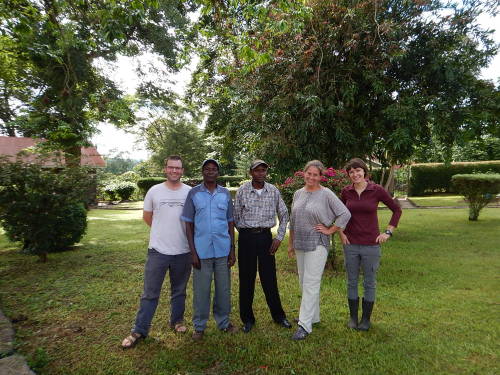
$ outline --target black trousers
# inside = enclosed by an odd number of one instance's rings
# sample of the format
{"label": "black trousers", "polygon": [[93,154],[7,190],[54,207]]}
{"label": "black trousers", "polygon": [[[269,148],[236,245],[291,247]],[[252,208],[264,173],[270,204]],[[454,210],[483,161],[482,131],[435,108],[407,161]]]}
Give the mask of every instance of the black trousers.
{"label": "black trousers", "polygon": [[275,256],[270,254],[269,251],[272,241],[272,235],[270,230],[259,233],[254,233],[243,230],[239,230],[238,249],[239,283],[239,294],[240,316],[243,323],[251,322],[255,323],[255,318],[252,307],[254,295],[256,274],[258,269],[262,287],[264,292],[267,303],[274,321],[279,322],[283,320],[286,316],[281,304],[277,282]]}

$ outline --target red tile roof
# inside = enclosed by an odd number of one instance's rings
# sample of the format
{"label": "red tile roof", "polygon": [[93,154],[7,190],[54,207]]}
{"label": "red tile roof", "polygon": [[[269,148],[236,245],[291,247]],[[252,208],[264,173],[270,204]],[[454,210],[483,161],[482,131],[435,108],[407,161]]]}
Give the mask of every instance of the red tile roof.
{"label": "red tile roof", "polygon": [[[44,140],[25,137],[16,137],[0,136],[0,156],[7,156],[11,159],[14,160],[16,156],[19,152],[36,145],[36,144]],[[106,163],[95,147],[81,147],[81,166],[92,166],[105,167]],[[22,160],[26,162],[34,162],[36,159],[36,155],[23,155]],[[61,163],[60,161],[52,160],[44,162],[44,166],[54,166]]]}

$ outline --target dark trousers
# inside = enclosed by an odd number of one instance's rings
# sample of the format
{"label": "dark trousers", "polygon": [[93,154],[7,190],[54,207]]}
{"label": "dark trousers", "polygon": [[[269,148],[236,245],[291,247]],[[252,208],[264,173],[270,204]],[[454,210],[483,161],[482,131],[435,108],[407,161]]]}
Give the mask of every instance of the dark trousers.
{"label": "dark trousers", "polygon": [[275,256],[268,253],[272,242],[272,235],[270,230],[259,233],[252,233],[243,229],[239,231],[238,248],[239,284],[239,294],[240,316],[243,323],[251,322],[255,323],[255,318],[252,307],[254,295],[256,274],[258,266],[259,275],[268,306],[274,321],[279,322],[286,317],[281,304],[277,282]]}

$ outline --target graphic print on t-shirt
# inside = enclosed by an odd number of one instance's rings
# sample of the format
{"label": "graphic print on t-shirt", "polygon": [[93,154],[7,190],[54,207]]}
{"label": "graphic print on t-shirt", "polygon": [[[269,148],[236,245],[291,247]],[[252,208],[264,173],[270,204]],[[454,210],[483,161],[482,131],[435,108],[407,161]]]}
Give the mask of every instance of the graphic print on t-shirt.
{"label": "graphic print on t-shirt", "polygon": [[179,200],[175,199],[161,199],[159,203],[159,206],[160,208],[166,204],[171,208],[174,207],[183,207],[184,205],[184,201]]}

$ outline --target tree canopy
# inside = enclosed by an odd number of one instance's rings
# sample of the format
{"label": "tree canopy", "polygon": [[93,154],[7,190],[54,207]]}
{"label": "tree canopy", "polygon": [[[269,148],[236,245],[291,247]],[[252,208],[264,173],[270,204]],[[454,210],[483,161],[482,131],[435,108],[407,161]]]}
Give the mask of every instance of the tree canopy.
{"label": "tree canopy", "polygon": [[202,131],[197,125],[200,121],[194,113],[181,106],[171,106],[168,112],[168,116],[160,116],[143,127],[142,133],[146,144],[146,148],[152,153],[151,161],[159,170],[163,171],[164,163],[165,158],[171,155],[180,155],[183,160],[184,174],[189,177],[199,175],[201,164],[205,158],[209,149]]}
{"label": "tree canopy", "polygon": [[[239,160],[253,154],[272,162],[274,174],[283,176],[299,168],[305,160],[319,158],[329,165],[338,167],[351,157],[378,158],[385,166],[411,160],[417,147],[435,140],[446,147],[441,155],[447,162],[453,159],[451,146],[489,135],[499,138],[500,92],[498,84],[478,78],[481,70],[499,50],[490,33],[478,25],[478,16],[485,12],[496,13],[498,1],[391,0],[225,1],[201,0],[95,0],[7,0],[0,3],[0,132],[4,134],[43,137],[58,148],[79,156],[80,147],[88,142],[98,123],[105,121],[121,126],[136,125],[138,106],[160,108],[162,114],[141,127],[142,134],[151,139],[154,128],[181,128],[197,136],[203,118],[182,118],[178,112],[178,98],[163,85],[145,74],[135,97],[126,97],[99,66],[104,62],[115,61],[118,55],[133,56],[147,52],[161,57],[157,70],[173,72],[196,52],[200,57],[200,62],[194,74],[188,97],[202,111],[207,113],[206,132],[222,145],[216,154],[233,170]],[[199,8],[199,19],[193,23],[188,15]],[[160,159],[157,139],[149,144]]]}
{"label": "tree canopy", "polygon": [[492,83],[479,78],[480,69],[488,64],[498,49],[489,32],[478,27],[477,18],[481,12],[493,11],[496,3],[469,1],[453,4],[430,0],[411,1],[393,0],[335,0],[298,2],[217,2],[205,7],[198,26],[201,30],[198,47],[202,52],[202,59],[195,74],[191,92],[193,98],[208,108],[207,130],[225,138],[225,145],[235,144],[265,158],[284,176],[301,166],[305,160],[318,158],[330,165],[339,166],[352,156],[377,158],[387,165],[410,160],[416,145],[427,142],[432,134],[450,145],[460,139],[498,131],[499,88]]}
{"label": "tree canopy", "polygon": [[[164,64],[171,69],[175,69],[188,21],[187,15],[192,3],[178,0],[121,0],[117,1],[55,0],[40,1],[30,0],[7,0],[0,3],[0,37],[2,42],[0,49],[0,124],[2,132],[12,136],[17,132],[22,135],[46,138],[49,142],[78,157],[80,146],[88,142],[98,121],[108,121],[117,125],[128,124],[134,122],[134,114],[129,103],[115,84],[97,68],[97,61],[112,61],[120,54],[131,56],[148,50],[162,57]],[[149,89],[153,91],[154,83],[149,82]]]}

